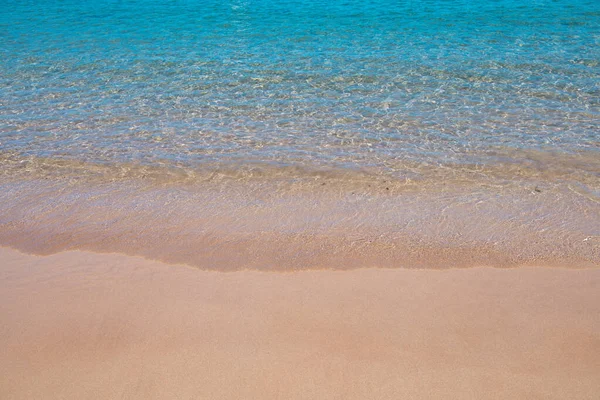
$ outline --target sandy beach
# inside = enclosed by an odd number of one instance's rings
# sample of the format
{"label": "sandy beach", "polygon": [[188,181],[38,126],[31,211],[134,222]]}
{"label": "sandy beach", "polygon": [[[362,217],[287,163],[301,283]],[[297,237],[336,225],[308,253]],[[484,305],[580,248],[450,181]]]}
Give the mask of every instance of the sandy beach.
{"label": "sandy beach", "polygon": [[334,399],[598,399],[600,388],[600,270],[547,268],[414,270],[400,269],[313,270],[293,273],[245,271],[225,272],[206,271],[116,254],[99,254],[75,251],[40,257],[0,248],[0,396],[5,399]]}
{"label": "sandy beach", "polygon": [[0,17],[0,400],[370,400],[600,399],[600,0],[518,1],[514,0],[396,1],[310,0],[194,1],[19,0],[2,2]]}

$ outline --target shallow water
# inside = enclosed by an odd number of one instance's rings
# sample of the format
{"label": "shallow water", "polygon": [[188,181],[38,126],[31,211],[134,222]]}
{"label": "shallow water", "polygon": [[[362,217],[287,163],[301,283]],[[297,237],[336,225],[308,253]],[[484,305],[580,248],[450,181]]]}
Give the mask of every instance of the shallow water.
{"label": "shallow water", "polygon": [[[570,0],[521,2],[510,0],[477,2],[457,1],[206,1],[88,1],[13,1],[4,5],[0,21],[1,149],[29,155],[109,162],[180,162],[194,166],[207,162],[244,162],[251,160],[347,167],[375,167],[399,173],[398,161],[414,161],[430,165],[498,162],[497,152],[510,159],[512,150],[529,150],[571,152],[598,151],[600,106],[600,4],[595,1]],[[512,161],[519,163],[519,151]]]}
{"label": "shallow water", "polygon": [[[222,255],[238,248],[239,258],[227,261],[236,267],[368,264],[391,266],[465,264],[514,265],[527,262],[600,264],[600,2],[587,0],[519,1],[284,1],[118,1],[4,1],[0,15],[0,155],[1,171],[0,242],[41,253],[79,247],[105,251],[121,251],[204,266],[220,263],[205,260],[210,248]],[[257,243],[232,238],[242,234],[266,244],[264,258],[239,250]]]}

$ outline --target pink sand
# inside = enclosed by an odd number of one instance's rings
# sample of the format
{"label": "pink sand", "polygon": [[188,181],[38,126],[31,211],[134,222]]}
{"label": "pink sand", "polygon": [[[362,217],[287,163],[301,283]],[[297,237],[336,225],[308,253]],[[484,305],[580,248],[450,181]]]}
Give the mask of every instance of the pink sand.
{"label": "pink sand", "polygon": [[243,271],[226,273],[210,272],[120,255],[71,252],[39,257],[0,247],[0,399],[462,399],[600,399],[600,269],[519,268],[515,269],[476,268],[443,270],[369,269],[338,271],[317,270],[289,273]]}

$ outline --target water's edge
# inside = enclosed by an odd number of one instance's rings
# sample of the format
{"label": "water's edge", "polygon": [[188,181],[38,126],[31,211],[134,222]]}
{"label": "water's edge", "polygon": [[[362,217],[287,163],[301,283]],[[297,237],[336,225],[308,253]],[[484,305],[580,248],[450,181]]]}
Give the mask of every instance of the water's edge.
{"label": "water's edge", "polygon": [[70,179],[5,179],[0,184],[0,244],[30,253],[49,254],[67,250],[84,250],[137,255],[170,263],[181,263],[205,269],[220,270],[256,269],[261,270],[340,269],[368,267],[403,268],[448,268],[478,266],[511,267],[526,265],[578,267],[600,267],[600,216],[596,199],[574,190],[572,185],[506,186],[480,185],[443,185],[406,188],[391,182],[370,183],[310,177],[302,179],[223,179],[182,184],[149,182],[142,179],[123,179],[115,181],[74,181]]}

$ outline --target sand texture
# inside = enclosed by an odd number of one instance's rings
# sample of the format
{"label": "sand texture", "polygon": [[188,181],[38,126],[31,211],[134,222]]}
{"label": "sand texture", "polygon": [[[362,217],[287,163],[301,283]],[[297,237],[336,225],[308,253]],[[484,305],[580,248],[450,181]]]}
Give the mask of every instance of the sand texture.
{"label": "sand texture", "polygon": [[435,270],[384,269],[322,270],[289,273],[248,271],[224,272],[205,271],[120,255],[70,252],[40,257],[1,248],[0,261],[0,399],[492,399],[600,399],[600,269],[517,268],[513,269],[478,268]]}

